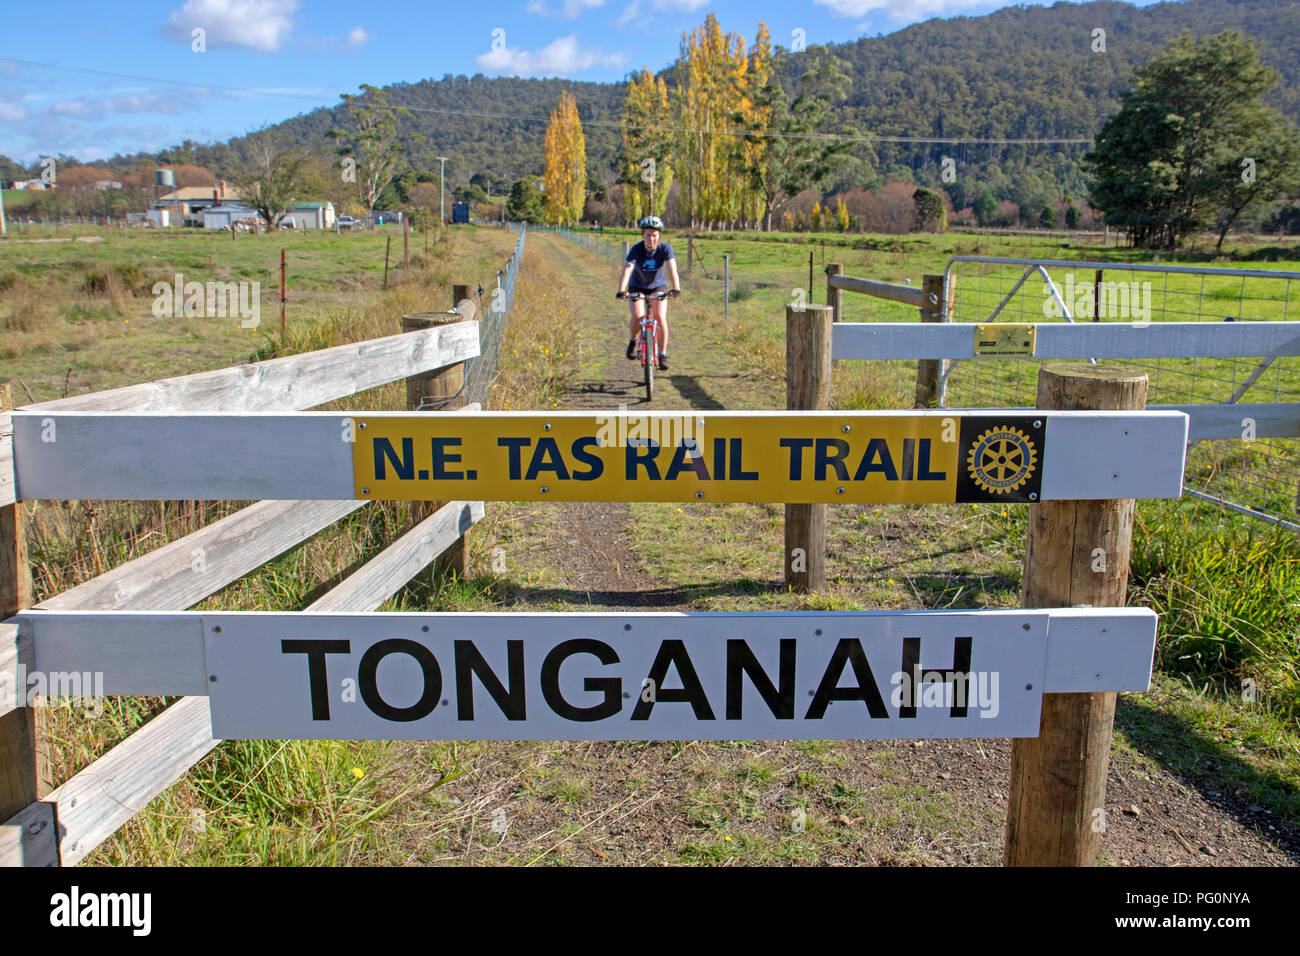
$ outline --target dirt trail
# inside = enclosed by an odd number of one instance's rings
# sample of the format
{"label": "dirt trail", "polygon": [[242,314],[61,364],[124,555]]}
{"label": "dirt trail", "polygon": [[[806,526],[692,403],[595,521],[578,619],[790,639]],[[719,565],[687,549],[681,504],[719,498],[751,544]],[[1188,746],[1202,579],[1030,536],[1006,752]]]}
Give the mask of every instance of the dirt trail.
{"label": "dirt trail", "polygon": [[[618,269],[563,240],[540,232],[531,234],[528,241],[535,253],[550,261],[567,280],[564,293],[578,317],[575,333],[581,332],[580,369],[559,403],[562,409],[631,410],[742,407],[728,405],[726,385],[742,378],[741,371],[730,367],[731,355],[724,349],[701,350],[690,345],[701,340],[702,306],[686,297],[669,303],[670,371],[657,373],[653,403],[646,403],[640,364],[625,360],[627,305],[614,299]],[[548,556],[554,567],[564,569],[564,590],[579,593],[593,609],[624,609],[689,610],[677,588],[660,588],[643,573],[629,536],[630,511],[625,503],[564,503],[549,506],[565,533],[549,543]],[[522,603],[545,604],[556,596],[553,591],[542,589],[516,595]]]}
{"label": "dirt trail", "polygon": [[[463,776],[443,789],[459,806],[436,826],[438,849],[429,862],[714,863],[1001,864],[1010,771],[1010,742],[1002,740],[713,743],[507,743],[482,745]],[[1110,762],[1104,859],[1118,865],[1294,865],[1300,861],[1300,836],[1257,807],[1170,774],[1150,745],[1116,750]],[[530,557],[553,570],[557,587],[520,587],[508,600],[518,607],[545,607],[558,599],[602,609],[691,609],[679,588],[666,587],[646,572],[633,547],[627,504],[536,505],[519,516],[541,549]],[[615,268],[561,239],[538,231],[529,236],[529,253],[557,265],[581,335],[580,370],[560,405],[570,409],[636,409],[643,403],[638,365],[624,360],[626,307],[613,299]],[[754,397],[773,393],[742,375],[729,350],[707,343],[705,304],[685,296],[670,306],[672,370],[657,380],[653,409],[762,407]],[[1121,700],[1120,726],[1144,720],[1132,704]],[[488,828],[494,813],[506,830]]]}

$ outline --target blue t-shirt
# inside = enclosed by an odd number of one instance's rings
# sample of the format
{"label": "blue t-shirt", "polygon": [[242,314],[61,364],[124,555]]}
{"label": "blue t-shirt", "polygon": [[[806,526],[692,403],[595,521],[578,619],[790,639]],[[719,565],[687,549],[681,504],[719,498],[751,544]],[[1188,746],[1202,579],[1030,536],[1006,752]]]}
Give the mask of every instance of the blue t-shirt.
{"label": "blue t-shirt", "polygon": [[667,287],[667,281],[662,270],[666,262],[675,259],[675,255],[669,243],[661,241],[657,246],[653,254],[648,253],[642,241],[632,246],[625,261],[633,264],[633,270],[629,282],[629,287],[644,289],[661,289]]}

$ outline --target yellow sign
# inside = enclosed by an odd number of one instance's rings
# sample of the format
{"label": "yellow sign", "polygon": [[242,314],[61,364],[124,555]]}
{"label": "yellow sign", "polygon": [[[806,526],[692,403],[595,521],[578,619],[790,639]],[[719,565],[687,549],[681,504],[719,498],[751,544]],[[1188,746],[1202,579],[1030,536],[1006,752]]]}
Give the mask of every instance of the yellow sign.
{"label": "yellow sign", "polygon": [[824,413],[706,414],[497,413],[356,417],[353,454],[355,497],[374,500],[480,500],[932,503],[991,500],[1036,500],[1041,476],[1042,421],[1013,416],[1001,418],[898,414]]}
{"label": "yellow sign", "polygon": [[976,325],[974,336],[974,354],[978,356],[1031,356],[1035,354],[1036,340],[1036,327],[1030,324],[994,323]]}

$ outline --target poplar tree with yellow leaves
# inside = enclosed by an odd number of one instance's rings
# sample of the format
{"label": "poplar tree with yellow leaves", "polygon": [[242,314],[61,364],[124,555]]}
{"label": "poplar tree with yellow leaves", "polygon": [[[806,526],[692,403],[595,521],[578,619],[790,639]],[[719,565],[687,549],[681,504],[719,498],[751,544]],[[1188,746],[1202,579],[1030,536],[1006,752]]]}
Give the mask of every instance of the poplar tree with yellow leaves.
{"label": "poplar tree with yellow leaves", "polygon": [[680,215],[694,226],[704,222],[710,225],[740,218],[745,208],[745,182],[736,174],[741,157],[740,122],[748,103],[749,65],[744,38],[732,33],[723,34],[716,16],[710,12],[703,25],[683,37],[678,65],[678,86],[676,100],[679,133],[677,145]]}
{"label": "poplar tree with yellow leaves", "polygon": [[575,223],[581,217],[585,202],[587,169],[584,136],[574,97],[565,90],[556,110],[551,113],[545,136],[544,151],[545,164],[543,176],[544,195],[544,207],[547,223]]}
{"label": "poplar tree with yellow leaves", "polygon": [[672,110],[665,82],[652,76],[647,68],[630,81],[622,115],[622,150],[624,192],[627,216],[635,221],[646,214],[662,215],[674,176],[673,151],[674,139]]}
{"label": "poplar tree with yellow leaves", "polygon": [[[623,177],[628,218],[639,218],[645,211],[660,214],[674,175],[677,182],[677,215],[693,229],[736,224],[771,229],[784,204],[805,189],[818,186],[843,158],[852,138],[826,140],[815,136],[833,105],[844,99],[848,80],[834,56],[809,56],[813,65],[800,77],[794,101],[790,102],[777,73],[770,33],[760,22],[751,48],[739,34],[724,33],[716,16],[710,12],[701,26],[682,36],[672,92],[646,70],[630,81],[623,111]],[[838,212],[827,208],[824,218],[839,220]],[[655,179],[651,209],[650,168]]]}

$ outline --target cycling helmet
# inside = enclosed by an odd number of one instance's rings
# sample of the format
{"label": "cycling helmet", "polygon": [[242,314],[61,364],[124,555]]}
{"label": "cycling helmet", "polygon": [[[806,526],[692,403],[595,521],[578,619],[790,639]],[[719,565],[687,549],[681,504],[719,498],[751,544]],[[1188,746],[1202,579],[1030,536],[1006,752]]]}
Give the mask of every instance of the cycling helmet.
{"label": "cycling helmet", "polygon": [[650,228],[658,230],[663,230],[663,222],[658,216],[649,215],[639,220],[638,227],[644,230]]}

